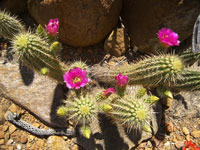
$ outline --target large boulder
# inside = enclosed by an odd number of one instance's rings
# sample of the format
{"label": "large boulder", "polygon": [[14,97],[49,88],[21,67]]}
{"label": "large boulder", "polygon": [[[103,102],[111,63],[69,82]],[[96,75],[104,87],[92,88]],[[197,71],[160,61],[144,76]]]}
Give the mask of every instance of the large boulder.
{"label": "large boulder", "polygon": [[153,46],[158,42],[155,42],[157,38],[157,31],[163,27],[171,28],[174,32],[178,33],[181,41],[186,39],[192,34],[193,26],[197,17],[200,12],[200,1],[198,0],[141,0],[124,0],[124,5],[122,12],[123,20],[128,30],[129,35],[131,39],[131,45],[137,46],[141,52],[153,52],[157,46]]}
{"label": "large boulder", "polygon": [[26,10],[27,0],[1,0],[0,3],[0,9],[2,10],[6,10],[14,14],[18,14],[21,13]]}
{"label": "large boulder", "polygon": [[96,44],[100,42],[105,39],[105,38],[117,24],[119,17],[120,12],[122,5],[122,0],[65,0],[29,0],[28,5],[30,13],[35,19],[39,23],[43,25],[47,24],[49,19],[58,17],[60,21],[59,37],[61,41],[71,46],[78,47],[83,47]]}

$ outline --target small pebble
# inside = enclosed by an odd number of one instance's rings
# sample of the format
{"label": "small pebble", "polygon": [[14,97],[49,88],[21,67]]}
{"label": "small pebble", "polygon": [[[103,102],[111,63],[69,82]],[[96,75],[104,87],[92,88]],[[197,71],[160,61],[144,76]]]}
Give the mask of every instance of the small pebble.
{"label": "small pebble", "polygon": [[190,135],[187,135],[186,138],[187,141],[190,141],[191,140]]}
{"label": "small pebble", "polygon": [[0,145],[3,145],[5,141],[4,139],[0,139]]}
{"label": "small pebble", "polygon": [[174,131],[174,127],[172,123],[173,122],[167,122],[166,125],[166,130],[168,133],[172,133]]}
{"label": "small pebble", "polygon": [[182,130],[185,135],[189,135],[189,130],[185,127],[183,127]]}
{"label": "small pebble", "polygon": [[5,135],[6,134],[2,131],[0,131],[0,139],[3,139]]}
{"label": "small pebble", "polygon": [[7,124],[3,126],[3,130],[5,133],[8,129],[8,125]]}
{"label": "small pebble", "polygon": [[13,125],[10,125],[9,130],[10,135],[11,134],[14,133],[17,128]]}
{"label": "small pebble", "polygon": [[20,144],[17,145],[17,150],[21,150],[22,148]]}
{"label": "small pebble", "polygon": [[200,130],[195,130],[197,131],[193,131],[191,134],[192,136],[196,138],[200,138]]}
{"label": "small pebble", "polygon": [[184,142],[182,141],[179,141],[175,142],[176,149],[177,147],[178,149],[184,146]]}
{"label": "small pebble", "polygon": [[9,139],[7,143],[7,145],[9,145],[13,143],[13,139]]}
{"label": "small pebble", "polygon": [[24,144],[27,143],[28,139],[27,137],[23,136],[21,136],[20,141],[23,145]]}

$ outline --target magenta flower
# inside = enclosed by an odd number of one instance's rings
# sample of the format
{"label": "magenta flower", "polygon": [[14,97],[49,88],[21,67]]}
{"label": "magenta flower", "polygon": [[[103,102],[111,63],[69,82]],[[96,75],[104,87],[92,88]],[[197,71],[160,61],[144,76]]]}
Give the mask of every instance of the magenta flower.
{"label": "magenta flower", "polygon": [[84,87],[90,80],[90,79],[86,77],[87,73],[86,71],[81,69],[81,68],[76,67],[74,68],[69,70],[69,72],[65,72],[64,77],[63,75],[64,81],[65,83],[66,81],[66,85],[69,89],[76,88],[74,89],[79,89],[80,87]]}
{"label": "magenta flower", "polygon": [[102,96],[104,97],[108,97],[112,94],[116,92],[115,91],[114,88],[110,88],[106,89],[106,90],[102,92]]}
{"label": "magenta flower", "polygon": [[59,19],[57,18],[53,19],[50,19],[48,25],[46,26],[46,30],[50,35],[55,36],[57,35],[59,26]]}
{"label": "magenta flower", "polygon": [[164,44],[166,47],[173,46],[178,46],[180,42],[178,39],[179,38],[178,34],[174,32],[170,29],[164,28],[163,28],[159,30],[157,34],[159,39],[160,39],[160,42]]}
{"label": "magenta flower", "polygon": [[128,76],[126,75],[122,75],[120,72],[119,75],[115,76],[115,80],[117,81],[117,86],[122,87],[126,87],[126,86],[128,83]]}

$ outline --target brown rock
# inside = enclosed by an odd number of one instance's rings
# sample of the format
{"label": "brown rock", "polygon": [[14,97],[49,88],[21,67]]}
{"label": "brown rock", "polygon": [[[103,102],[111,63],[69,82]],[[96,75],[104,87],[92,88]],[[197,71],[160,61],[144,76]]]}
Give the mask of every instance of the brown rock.
{"label": "brown rock", "polygon": [[4,138],[5,134],[3,131],[0,131],[0,139]]}
{"label": "brown rock", "polygon": [[41,127],[40,126],[40,124],[38,123],[33,123],[34,124],[31,124],[37,128]]}
{"label": "brown rock", "polygon": [[0,139],[0,145],[3,145],[5,141],[4,139]]}
{"label": "brown rock", "polygon": [[61,41],[69,45],[77,47],[81,47],[86,46],[93,45],[100,42],[105,39],[108,34],[117,24],[119,17],[120,12],[122,5],[122,0],[104,0],[94,1],[88,0],[82,1],[60,0],[29,0],[28,5],[30,13],[35,19],[39,23],[43,25],[48,23],[48,20],[52,18],[59,18],[60,22],[59,37]]}
{"label": "brown rock", "polygon": [[174,131],[174,126],[172,122],[167,122],[166,125],[166,130],[169,134],[170,133]]}
{"label": "brown rock", "polygon": [[13,13],[14,14],[22,12],[26,9],[26,0],[1,0],[0,3],[0,9],[4,10],[5,9]]}
{"label": "brown rock", "polygon": [[0,131],[0,139],[3,139],[5,135],[6,134],[2,131]]}
{"label": "brown rock", "polygon": [[120,56],[124,54],[126,50],[130,47],[130,43],[128,38],[127,33],[125,28],[117,28],[115,29],[114,29],[105,41],[104,46],[104,51],[107,51],[105,52],[110,53],[115,56]]}
{"label": "brown rock", "polygon": [[190,135],[187,135],[186,138],[187,141],[190,141],[191,140]]}
{"label": "brown rock", "polygon": [[51,150],[59,150],[57,149],[62,150],[71,150],[69,148],[69,144],[68,146],[66,141],[65,143],[65,141],[62,137],[56,136],[50,136],[47,140],[47,144],[48,142],[47,146],[48,148],[46,149]]}
{"label": "brown rock", "polygon": [[177,147],[178,149],[184,146],[184,142],[182,141],[179,141],[175,142],[176,149]]}
{"label": "brown rock", "polygon": [[21,136],[20,138],[20,142],[23,144],[27,143],[28,139],[26,136]]}
{"label": "brown rock", "polygon": [[185,135],[189,135],[189,130],[185,127],[183,127],[182,130]]}
{"label": "brown rock", "polygon": [[17,106],[14,104],[12,104],[9,108],[10,111],[13,112],[17,112],[19,110],[18,106]]}
{"label": "brown rock", "polygon": [[[37,116],[43,121],[52,126],[67,126],[67,123],[58,117],[55,112],[57,107],[61,102],[64,96],[63,87],[57,83],[58,82],[52,80],[45,76],[42,76],[37,73],[35,73],[25,67],[15,63],[8,63],[4,65],[2,60],[1,62],[0,60],[1,79],[0,77],[0,96],[5,97],[12,100],[20,106],[30,111]],[[15,111],[17,110],[13,109],[11,110]]]}
{"label": "brown rock", "polygon": [[5,133],[8,129],[8,125],[6,124],[5,125],[4,123],[3,130]]}
{"label": "brown rock", "polygon": [[9,132],[10,134],[14,133],[17,128],[13,125],[10,125],[9,128]]}
{"label": "brown rock", "polygon": [[200,138],[200,130],[196,130],[196,131],[191,132],[191,135],[196,138]]}
{"label": "brown rock", "polygon": [[8,141],[10,137],[9,133],[6,133],[4,138],[6,142],[7,141]]}
{"label": "brown rock", "polygon": [[4,111],[2,106],[0,104],[0,125],[4,123],[5,121],[4,115],[5,111]]}
{"label": "brown rock", "polygon": [[35,143],[38,148],[40,148],[44,146],[44,141],[42,140],[37,140],[39,141],[35,141],[37,142]]}
{"label": "brown rock", "polygon": [[182,4],[179,3],[180,0],[172,0],[174,1],[166,0],[147,0],[149,1],[143,0],[123,0],[124,3],[122,11],[123,20],[128,31],[130,38],[132,46],[137,46],[141,52],[155,52],[157,46],[159,42],[158,42],[157,34],[158,30],[164,27],[171,28],[174,32],[178,33],[181,41],[187,39],[192,33],[194,23],[196,19],[199,14],[200,8],[200,4],[199,0],[188,1],[184,0]]}

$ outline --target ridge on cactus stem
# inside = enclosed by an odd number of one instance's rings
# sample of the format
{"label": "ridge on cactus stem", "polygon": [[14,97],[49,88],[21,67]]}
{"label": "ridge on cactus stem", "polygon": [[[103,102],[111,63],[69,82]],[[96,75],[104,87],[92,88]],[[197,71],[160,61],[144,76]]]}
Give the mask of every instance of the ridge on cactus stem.
{"label": "ridge on cactus stem", "polygon": [[50,35],[55,36],[57,35],[59,26],[59,19],[57,18],[53,19],[50,19],[48,25],[46,26],[46,30]]}
{"label": "ridge on cactus stem", "polygon": [[159,30],[157,34],[159,39],[160,39],[161,44],[163,44],[167,47],[174,46],[178,46],[180,42],[178,39],[179,38],[178,34],[174,32],[170,29],[166,28],[163,28]]}
{"label": "ridge on cactus stem", "polygon": [[8,12],[4,11],[0,11],[0,36],[5,38],[8,39],[12,39],[15,35],[24,31],[25,31],[25,29],[21,22],[14,16],[11,16]]}
{"label": "ridge on cactus stem", "polygon": [[70,69],[67,73],[66,71],[63,77],[67,87],[70,89],[76,88],[74,89],[80,89],[80,88],[85,86],[89,81],[90,83],[90,79],[85,76],[87,76],[87,72],[86,71],[81,69],[81,68],[76,67],[72,69]]}

